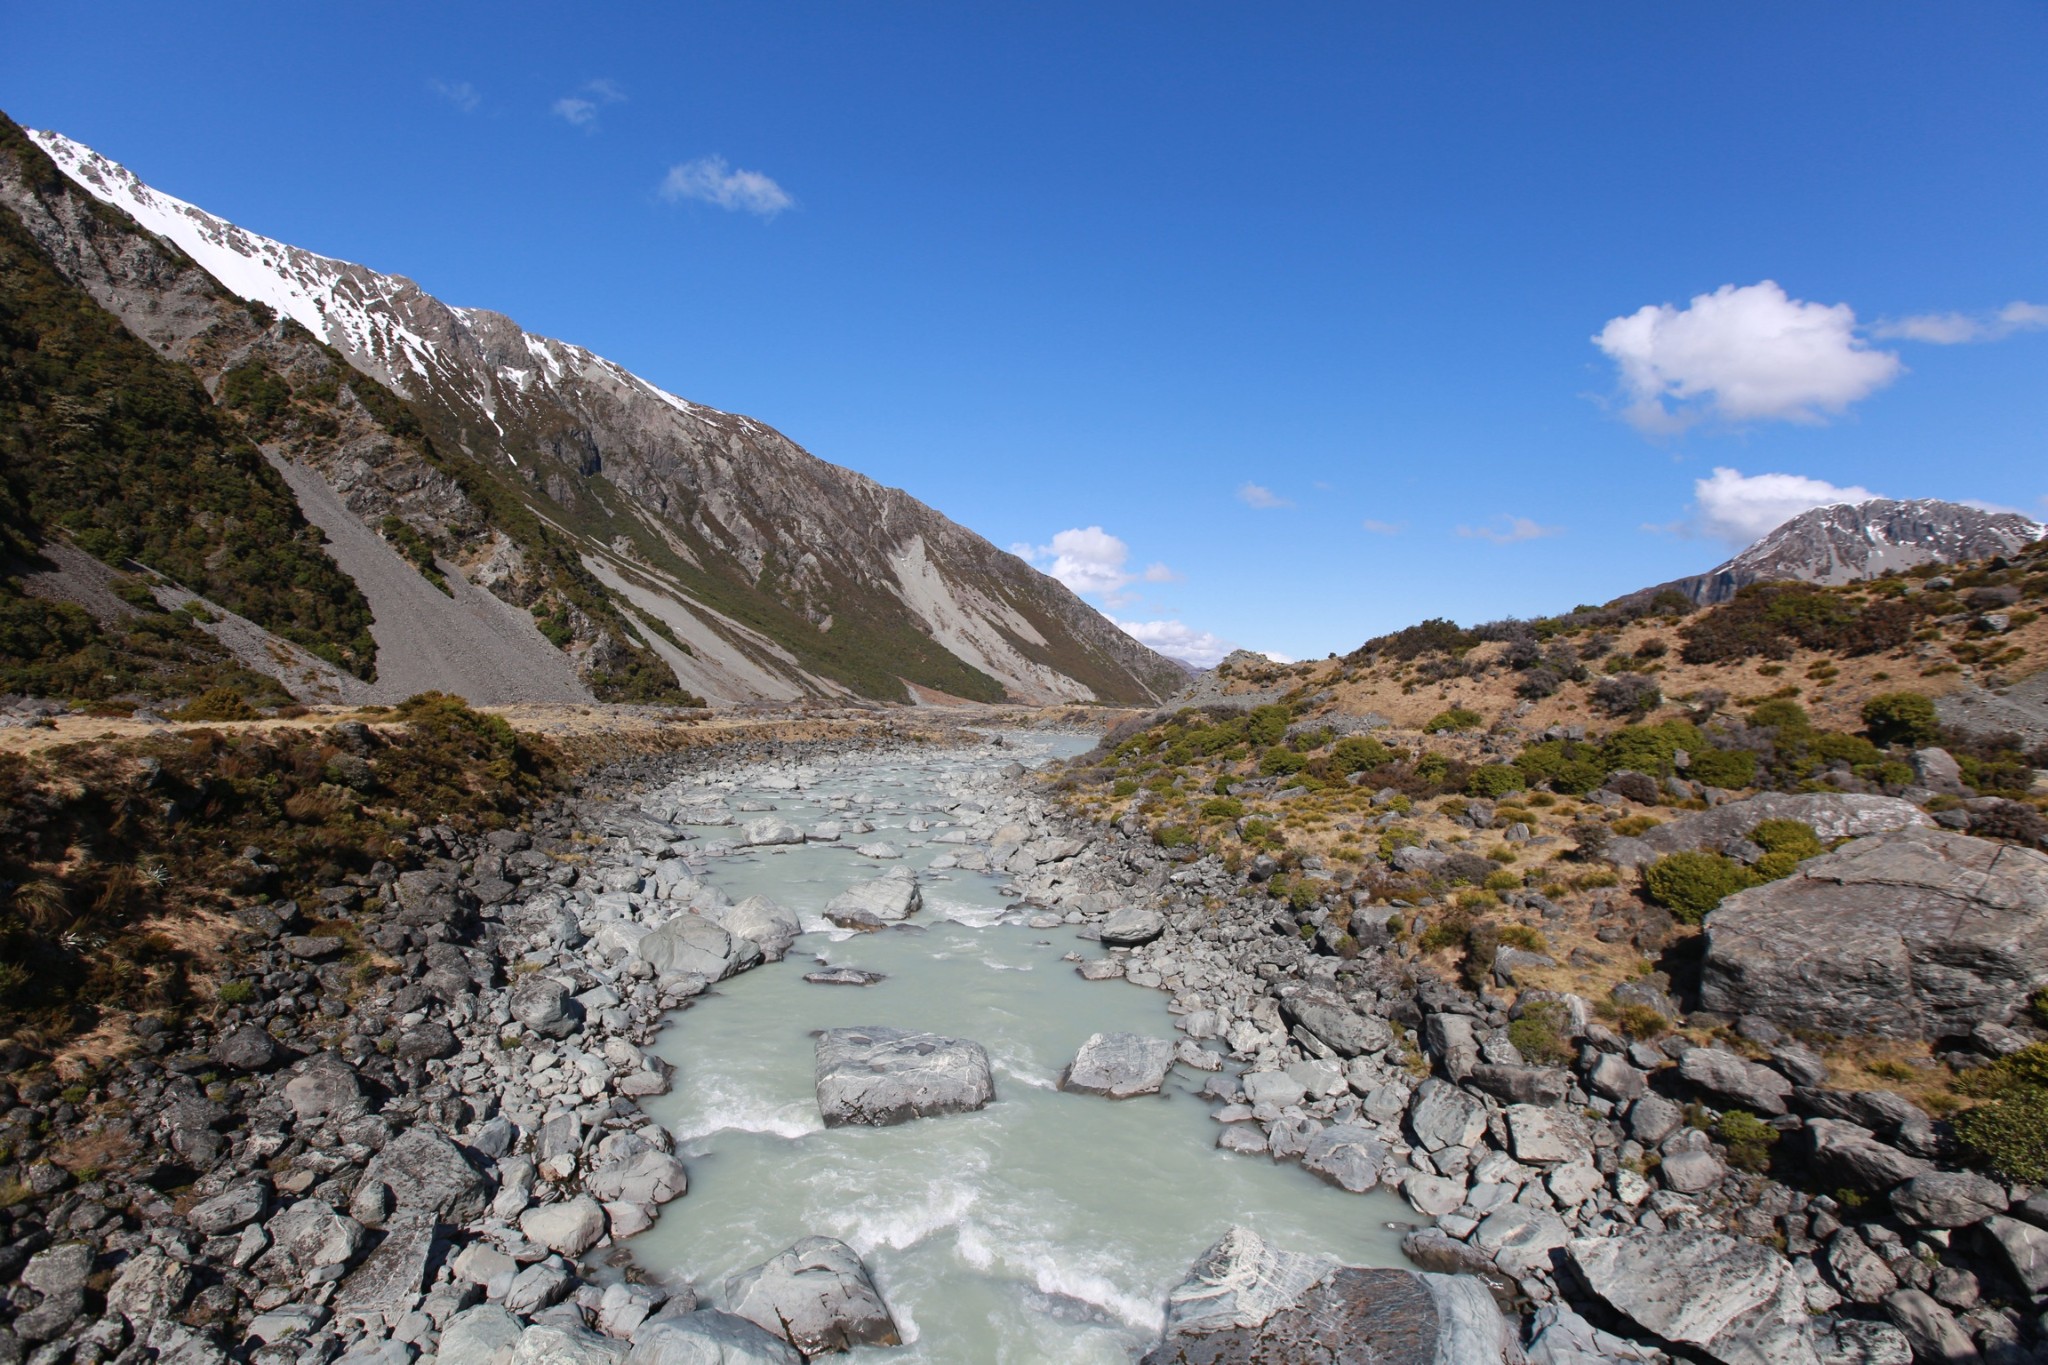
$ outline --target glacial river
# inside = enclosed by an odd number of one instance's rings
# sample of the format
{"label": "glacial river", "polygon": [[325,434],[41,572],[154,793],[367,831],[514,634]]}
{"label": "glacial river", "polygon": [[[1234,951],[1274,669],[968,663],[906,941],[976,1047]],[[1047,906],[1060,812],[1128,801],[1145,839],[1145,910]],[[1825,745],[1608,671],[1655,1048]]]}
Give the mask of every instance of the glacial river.
{"label": "glacial river", "polygon": [[[1061,956],[1104,952],[1068,927],[1035,930],[1001,893],[1002,878],[927,866],[960,846],[929,842],[968,767],[1042,762],[1087,748],[1086,738],[1012,734],[1009,747],[846,761],[801,792],[734,790],[727,804],[762,800],[799,827],[859,815],[877,829],[842,843],[755,850],[709,861],[704,877],[736,899],[762,893],[798,912],[807,931],[786,959],[731,979],[675,1017],[654,1048],[678,1069],[671,1094],[643,1103],[677,1138],[692,1184],[629,1249],[649,1270],[684,1273],[715,1304],[725,1278],[812,1234],[840,1237],[863,1256],[906,1341],[904,1347],[857,1351],[849,1360],[883,1362],[1128,1362],[1158,1335],[1167,1292],[1231,1223],[1250,1225],[1281,1247],[1328,1252],[1356,1265],[1404,1265],[1390,1221],[1413,1216],[1389,1194],[1349,1195],[1290,1165],[1217,1151],[1210,1102],[1195,1095],[1205,1076],[1177,1066],[1161,1095],[1119,1102],[1057,1090],[1060,1072],[1092,1031],[1126,1030],[1175,1039],[1166,994],[1117,981],[1087,982]],[[813,1092],[813,1030],[875,1024],[934,1031],[982,1043],[993,1061],[997,1098],[984,1110],[877,1129],[823,1128]],[[850,846],[887,839],[920,874],[926,905],[909,926],[852,936],[830,929],[820,911],[836,893],[883,870]],[[821,962],[885,973],[868,988],[805,983]],[[735,831],[702,828],[707,843]]]}

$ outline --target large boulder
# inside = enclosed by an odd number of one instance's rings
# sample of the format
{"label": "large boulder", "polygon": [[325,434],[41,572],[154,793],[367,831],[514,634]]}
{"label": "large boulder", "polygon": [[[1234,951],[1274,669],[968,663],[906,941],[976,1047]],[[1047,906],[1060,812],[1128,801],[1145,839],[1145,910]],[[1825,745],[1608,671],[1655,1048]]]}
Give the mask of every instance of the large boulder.
{"label": "large boulder", "polygon": [[845,1243],[828,1237],[808,1237],[765,1263],[734,1275],[726,1283],[726,1298],[730,1311],[786,1339],[807,1357],[859,1347],[901,1345],[898,1329],[859,1257]]}
{"label": "large boulder", "polygon": [[1387,1158],[1386,1145],[1374,1131],[1360,1125],[1339,1123],[1324,1127],[1310,1139],[1301,1159],[1304,1168],[1333,1184],[1353,1193],[1365,1193],[1376,1187]]}
{"label": "large boulder", "polygon": [[904,921],[923,907],[922,895],[915,873],[908,867],[898,865],[879,877],[854,885],[827,903],[825,915],[834,922],[851,927],[864,928]]}
{"label": "large boulder", "polygon": [[694,913],[684,913],[664,922],[639,940],[636,952],[661,975],[694,975],[716,982],[761,963],[763,951],[749,939],[737,938],[712,921]]}
{"label": "large boulder", "polygon": [[1246,1228],[1234,1228],[1194,1266],[1189,1278],[1169,1294],[1165,1339],[1143,1358],[1143,1365],[1252,1365],[1256,1362],[1384,1362],[1388,1365],[1495,1365],[1518,1356],[1513,1326],[1501,1315],[1484,1281],[1475,1276],[1430,1274],[1398,1269],[1364,1269],[1341,1265],[1330,1258],[1274,1249]]}
{"label": "large boulder", "polygon": [[536,972],[521,977],[513,983],[508,995],[508,1005],[513,1019],[527,1029],[550,1038],[564,1038],[579,1027],[582,1011],[566,985],[551,977]]}
{"label": "large boulder", "polygon": [[737,843],[747,846],[799,845],[807,841],[804,832],[789,821],[771,816],[767,816],[745,823]]}
{"label": "large boulder", "polygon": [[1174,1046],[1171,1041],[1128,1032],[1094,1033],[1082,1045],[1060,1082],[1062,1090],[1120,1098],[1157,1093],[1174,1061]]}
{"label": "large boulder", "polygon": [[1689,1050],[1679,1061],[1679,1075],[1689,1084],[1724,1106],[1741,1108],[1757,1115],[1775,1117],[1786,1113],[1793,1086],[1781,1073],[1718,1048],[1702,1047]]}
{"label": "large boulder", "polygon": [[1639,1327],[1667,1341],[1689,1347],[1721,1365],[1820,1365],[1812,1338],[1804,1286],[1788,1260],[1768,1248],[1721,1233],[1698,1230],[1674,1230],[1657,1233],[1638,1230],[1619,1237],[1579,1238],[1566,1245],[1569,1267],[1592,1295]]}
{"label": "large boulder", "polygon": [[1346,1058],[1383,1051],[1392,1041],[1392,1031],[1384,1020],[1360,1014],[1339,996],[1327,991],[1306,989],[1282,998],[1280,1007],[1283,1018],[1292,1026],[1306,1031],[1334,1052]]}
{"label": "large boulder", "polygon": [[1979,1023],[2005,1023],[2048,978],[2048,855],[1937,829],[1913,828],[1862,839],[1804,864],[1793,876],[1730,896],[1708,917],[1701,994],[1705,1008],[1729,1014],[1750,1014],[1826,1032],[1924,1041],[1969,1034]]}
{"label": "large boulder", "polygon": [[824,1029],[817,1036],[815,1086],[821,1114],[827,1127],[854,1125],[885,1126],[912,1118],[982,1109],[994,1096],[988,1054],[979,1044],[932,1034],[882,1027]]}
{"label": "large boulder", "polygon": [[1138,947],[1162,937],[1166,927],[1165,919],[1157,911],[1141,907],[1127,907],[1114,911],[1101,921],[1097,928],[1099,939],[1107,947]]}
{"label": "large boulder", "polygon": [[1657,855],[1696,850],[1718,851],[1726,845],[1745,838],[1761,823],[1768,820],[1793,820],[1809,825],[1823,842],[1861,837],[1932,824],[1928,816],[1911,802],[1895,797],[1848,793],[1764,793],[1754,797],[1678,816],[1642,834],[1639,840]]}
{"label": "large boulder", "polygon": [[437,1130],[427,1125],[408,1128],[388,1142],[368,1164],[361,1183],[380,1182],[391,1190],[396,1208],[424,1210],[446,1223],[461,1224],[482,1216],[489,1204],[490,1193],[487,1183],[457,1146]]}
{"label": "large boulder", "polygon": [[631,1332],[632,1347],[625,1358],[627,1365],[802,1365],[803,1356],[783,1340],[746,1318],[716,1310],[680,1308],[647,1318]]}
{"label": "large boulder", "polygon": [[735,904],[708,907],[702,912],[732,935],[751,941],[769,962],[781,961],[802,929],[796,913],[762,896],[754,895]]}
{"label": "large boulder", "polygon": [[527,1209],[519,1217],[519,1230],[529,1240],[567,1257],[577,1257],[603,1239],[607,1226],[604,1211],[595,1198],[588,1194],[580,1194],[568,1200]]}

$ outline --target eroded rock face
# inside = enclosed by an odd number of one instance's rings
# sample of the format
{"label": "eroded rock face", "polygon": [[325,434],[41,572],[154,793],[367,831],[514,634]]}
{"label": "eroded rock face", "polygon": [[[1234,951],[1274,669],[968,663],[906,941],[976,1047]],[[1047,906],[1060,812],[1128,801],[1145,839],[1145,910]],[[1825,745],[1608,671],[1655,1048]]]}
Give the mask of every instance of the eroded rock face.
{"label": "eroded rock face", "polygon": [[1573,1270],[1595,1296],[1642,1328],[1669,1341],[1690,1346],[1723,1365],[1819,1365],[1811,1337],[1804,1288],[1788,1261],[1770,1249],[1720,1233],[1675,1230],[1660,1234],[1640,1231],[1619,1237],[1574,1239],[1565,1252]]}
{"label": "eroded rock face", "polygon": [[1706,1008],[1832,1032],[1920,1040],[1966,1035],[1979,1023],[2004,1023],[2048,977],[2048,855],[1941,830],[1914,828],[1865,838],[1803,865],[1796,875],[1733,895],[1708,917],[1701,992]]}
{"label": "eroded rock face", "polygon": [[1686,850],[1718,850],[1733,840],[1744,838],[1765,820],[1794,820],[1810,825],[1823,842],[1867,836],[1931,824],[1929,818],[1913,803],[1900,798],[1854,793],[1765,793],[1710,809],[1681,815],[1642,834],[1639,840],[1659,855]]}
{"label": "eroded rock face", "polygon": [[1328,1258],[1274,1249],[1252,1232],[1235,1227],[1196,1264],[1189,1278],[1169,1294],[1167,1337],[1144,1358],[1143,1365],[1247,1365],[1283,1361],[1293,1365],[1500,1365],[1513,1347],[1514,1329],[1500,1314],[1484,1282],[1475,1277],[1347,1267]]}
{"label": "eroded rock face", "polygon": [[816,1045],[816,1090],[821,1113],[827,1126],[896,1124],[912,1118],[982,1109],[993,1097],[993,1083],[987,1053],[979,1044],[923,1032],[875,1027],[830,1029],[819,1033]]}
{"label": "eroded rock face", "polygon": [[732,1312],[783,1338],[808,1357],[859,1347],[900,1345],[899,1331],[859,1257],[843,1242],[827,1237],[808,1237],[762,1265],[738,1273],[727,1281],[726,1297]]}

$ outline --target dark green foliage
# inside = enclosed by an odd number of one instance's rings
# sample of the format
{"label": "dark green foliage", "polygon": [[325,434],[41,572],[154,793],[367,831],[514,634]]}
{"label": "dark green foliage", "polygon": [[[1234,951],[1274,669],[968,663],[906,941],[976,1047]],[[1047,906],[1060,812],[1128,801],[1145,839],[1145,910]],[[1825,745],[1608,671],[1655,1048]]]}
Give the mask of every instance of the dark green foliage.
{"label": "dark green foliage", "polygon": [[1675,773],[1676,755],[1681,749],[1689,753],[1704,749],[1705,741],[1697,728],[1684,721],[1672,721],[1653,726],[1628,726],[1613,732],[1600,746],[1601,760],[1608,772],[1627,770],[1663,777]]}
{"label": "dark green foliage", "polygon": [[1756,781],[1756,758],[1747,751],[1710,748],[1690,752],[1691,761],[1687,776],[1706,785],[1733,790],[1749,787]]}
{"label": "dark green foliage", "polygon": [[[373,674],[369,608],[353,584],[324,553],[319,533],[305,523],[288,488],[254,448],[224,430],[206,393],[185,368],[158,356],[59,274],[13,214],[0,213],[0,510],[5,538],[19,555],[42,540],[60,535],[109,564],[134,559],[363,677]],[[27,145],[9,124],[0,152]]]}
{"label": "dark green foliage", "polygon": [[452,597],[454,593],[436,564],[433,548],[419,532],[396,516],[386,516],[379,525],[380,534],[433,585],[443,593]]}
{"label": "dark green foliage", "polygon": [[1773,698],[1757,704],[1750,712],[1751,723],[1761,727],[1773,727],[1781,736],[1807,733],[1811,728],[1810,719],[1804,709],[1790,698]]}
{"label": "dark green foliage", "polygon": [[195,722],[220,721],[244,721],[258,719],[258,713],[240,694],[229,688],[220,687],[210,689],[173,714],[174,719]]}
{"label": "dark green foliage", "polygon": [[1805,822],[1788,819],[1773,819],[1760,822],[1749,834],[1749,839],[1767,852],[1790,854],[1800,860],[1818,856],[1826,850],[1813,828]]}
{"label": "dark green foliage", "polygon": [[1985,1101],[1956,1115],[1952,1123],[1958,1141],[1973,1161],[2008,1179],[2037,1183],[2048,1181],[2048,1045],[2034,1044],[2004,1058],[1963,1075],[1956,1086],[1964,1094]]}
{"label": "dark green foliage", "polygon": [[1859,656],[1907,644],[1920,614],[1909,600],[1890,598],[1860,605],[1838,592],[1803,583],[1765,583],[1746,586],[1730,601],[1701,614],[1684,629],[1681,657],[1688,664],[1710,664],[1750,657],[1784,659],[1797,647]]}
{"label": "dark green foliage", "polygon": [[1900,744],[1916,748],[1932,744],[1939,735],[1940,725],[1932,699],[1918,692],[1898,691],[1872,697],[1864,704],[1861,714],[1869,738],[1878,745]]}
{"label": "dark green foliage", "polygon": [[1576,1051],[1569,1037],[1569,1013],[1562,1003],[1555,1001],[1539,1001],[1523,1006],[1520,1016],[1508,1024],[1508,1039],[1530,1064],[1542,1066],[1566,1066],[1576,1058]]}
{"label": "dark green foliage", "polygon": [[1479,635],[1461,628],[1454,622],[1444,618],[1432,618],[1391,634],[1368,640],[1346,658],[1354,662],[1379,657],[1402,661],[1412,660],[1427,652],[1463,652],[1479,642]]}
{"label": "dark green foliage", "polygon": [[151,698],[185,696],[224,686],[267,705],[291,700],[274,680],[247,670],[212,639],[193,628],[189,613],[162,613],[144,593],[151,606],[120,627],[103,627],[80,607],[22,594],[9,579],[0,578],[0,691],[92,701],[137,696]]}
{"label": "dark green foliage", "polygon": [[1245,738],[1252,744],[1262,746],[1277,743],[1282,739],[1292,718],[1291,713],[1286,707],[1278,705],[1262,705],[1251,710],[1246,718]]}
{"label": "dark green foliage", "polygon": [[1698,923],[1727,896],[1755,884],[1755,877],[1745,866],[1717,853],[1686,851],[1662,857],[1643,870],[1645,894],[1653,901],[1668,908],[1681,922]]}
{"label": "dark green foliage", "polygon": [[1769,1169],[1771,1151],[1781,1136],[1776,1130],[1752,1113],[1736,1109],[1723,1112],[1713,1125],[1714,1135],[1727,1146],[1731,1163],[1739,1169],[1762,1174]]}
{"label": "dark green foliage", "polygon": [[1346,775],[1357,772],[1372,770],[1394,760],[1395,751],[1377,740],[1369,737],[1349,737],[1338,741],[1331,749],[1330,766],[1335,772]]}
{"label": "dark green foliage", "polygon": [[291,385],[261,360],[252,359],[222,374],[217,397],[220,405],[239,412],[258,427],[267,427],[288,410],[293,396]]}
{"label": "dark green foliage", "polygon": [[1262,757],[1259,766],[1261,776],[1290,775],[1301,772],[1307,765],[1307,759],[1301,754],[1283,747],[1270,748]]}
{"label": "dark green foliage", "polygon": [[1453,707],[1432,716],[1423,727],[1426,733],[1469,730],[1483,724],[1483,717],[1478,713],[1467,708]]}
{"label": "dark green foliage", "polygon": [[1504,764],[1489,764],[1475,767],[1468,776],[1465,789],[1469,795],[1496,799],[1521,789],[1525,784],[1522,772],[1516,767]]}
{"label": "dark green foliage", "polygon": [[1579,795],[1595,790],[1605,779],[1607,770],[1600,761],[1598,747],[1570,740],[1548,740],[1526,746],[1513,762],[1529,783],[1547,785],[1553,790],[1564,794]]}

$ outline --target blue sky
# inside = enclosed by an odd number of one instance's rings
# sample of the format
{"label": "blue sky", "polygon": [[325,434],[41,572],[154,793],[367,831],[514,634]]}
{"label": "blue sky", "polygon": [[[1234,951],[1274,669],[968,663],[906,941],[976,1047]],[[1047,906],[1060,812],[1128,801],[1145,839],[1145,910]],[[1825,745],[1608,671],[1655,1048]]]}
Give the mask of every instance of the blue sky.
{"label": "blue sky", "polygon": [[0,53],[0,109],[91,144],[155,185],[266,235],[412,277],[451,303],[498,308],[531,329],[585,344],[684,396],[770,421],[817,454],[903,488],[1002,545],[1024,547],[1145,637],[1199,653],[1228,642],[1306,658],[1433,614],[1472,620],[1566,608],[1709,566],[1788,508],[1854,491],[1986,501],[2046,515],[2048,487],[2048,11],[2033,3],[1600,6],[1247,4],[115,5],[15,6]]}

